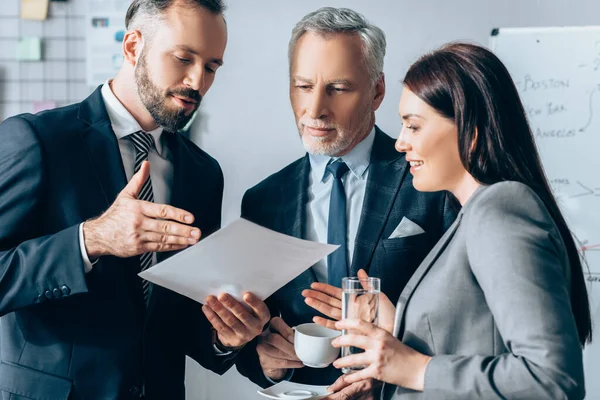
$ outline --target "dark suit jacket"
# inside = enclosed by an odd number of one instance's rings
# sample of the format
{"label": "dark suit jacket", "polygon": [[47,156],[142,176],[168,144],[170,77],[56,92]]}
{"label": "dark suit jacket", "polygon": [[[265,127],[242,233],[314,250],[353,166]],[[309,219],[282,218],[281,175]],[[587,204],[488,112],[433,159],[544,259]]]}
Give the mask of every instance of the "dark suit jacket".
{"label": "dark suit jacket", "polygon": [[[365,197],[357,235],[350,274],[355,276],[359,269],[365,269],[371,276],[381,278],[382,291],[395,303],[405,285],[422,260],[455,218],[456,212],[449,206],[447,196],[443,193],[424,193],[416,191],[412,185],[412,176],[408,170],[404,153],[398,153],[394,147],[394,140],[377,128],[372,151]],[[282,233],[301,238],[305,233],[307,193],[310,164],[307,155],[281,170],[247,191],[242,201],[242,216],[258,224]],[[301,292],[317,280],[312,267],[280,289],[267,300],[272,316],[281,315],[288,325],[293,326],[311,321],[317,312],[305,304]],[[238,371],[259,385],[264,387],[272,385],[264,378],[256,351],[256,341],[252,341],[242,350],[236,362]],[[341,373],[331,366],[326,369],[315,369],[307,367],[295,370],[291,381],[323,385],[333,383]],[[425,233],[411,237],[388,239],[404,216],[424,228]]]}
{"label": "dark suit jacket", "polygon": [[[158,286],[153,287],[147,310],[144,304],[139,271],[139,257],[128,258],[102,257],[89,274],[85,274],[79,245],[78,225],[106,210],[127,182],[117,142],[99,90],[81,103],[35,115],[22,115],[10,118],[0,125],[0,297],[1,334],[0,392],[4,399],[62,400],[67,399],[137,399],[144,384],[147,399],[183,399],[185,394],[184,381],[185,355],[189,355],[205,367],[219,373],[225,372],[233,362],[232,357],[217,358],[212,347],[210,325],[203,315],[200,304]],[[174,180],[172,187],[172,205],[191,211],[196,217],[194,224],[206,236],[220,227],[223,178],[218,162],[179,134],[169,135],[168,145],[173,156]],[[159,261],[170,255],[159,253]]]}

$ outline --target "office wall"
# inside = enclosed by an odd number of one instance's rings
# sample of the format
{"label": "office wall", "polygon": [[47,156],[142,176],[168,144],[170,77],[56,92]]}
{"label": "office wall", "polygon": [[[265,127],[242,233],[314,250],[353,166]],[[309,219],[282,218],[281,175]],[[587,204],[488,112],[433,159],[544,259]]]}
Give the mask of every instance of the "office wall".
{"label": "office wall", "polygon": [[[389,134],[396,137],[401,125],[396,111],[401,90],[400,82],[410,63],[423,53],[451,40],[467,40],[487,45],[491,29],[495,27],[599,25],[600,3],[596,0],[381,0],[304,0],[300,1],[278,0],[228,0],[229,42],[224,66],[219,72],[215,83],[205,100],[200,117],[193,126],[192,133],[196,142],[220,161],[225,176],[224,225],[239,216],[239,204],[245,190],[303,154],[289,105],[288,93],[287,44],[292,27],[303,15],[322,6],[350,7],[362,13],[386,32],[388,42],[385,70],[387,81],[387,95],[377,115],[377,124]],[[263,398],[255,393],[256,387],[240,377],[234,369],[222,377],[216,377],[190,362],[187,381],[189,397],[194,399],[213,400]],[[556,49],[567,57],[569,49]]]}
{"label": "office wall", "polygon": [[[85,78],[85,20],[86,4],[85,0],[71,0],[67,2],[51,2],[49,12],[49,17],[46,21],[23,20],[19,18],[20,0],[0,0],[0,121],[14,114],[34,111],[34,102],[43,101],[51,101],[60,106],[79,101],[86,97],[89,91]],[[40,37],[42,41],[42,61],[17,61],[16,54],[19,37]]]}

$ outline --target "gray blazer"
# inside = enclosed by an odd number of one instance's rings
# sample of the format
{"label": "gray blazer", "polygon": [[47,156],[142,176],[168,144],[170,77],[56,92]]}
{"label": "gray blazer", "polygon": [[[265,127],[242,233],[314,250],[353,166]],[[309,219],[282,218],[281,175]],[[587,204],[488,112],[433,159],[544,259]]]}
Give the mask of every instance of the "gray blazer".
{"label": "gray blazer", "polygon": [[462,209],[455,222],[424,260],[403,290],[397,304],[394,334],[412,348],[433,357],[427,367],[423,393],[385,384],[381,399],[461,399],[582,399],[585,395],[582,352],[570,303],[570,269],[565,247],[557,228],[541,199],[528,186],[515,182],[503,182],[480,187]]}

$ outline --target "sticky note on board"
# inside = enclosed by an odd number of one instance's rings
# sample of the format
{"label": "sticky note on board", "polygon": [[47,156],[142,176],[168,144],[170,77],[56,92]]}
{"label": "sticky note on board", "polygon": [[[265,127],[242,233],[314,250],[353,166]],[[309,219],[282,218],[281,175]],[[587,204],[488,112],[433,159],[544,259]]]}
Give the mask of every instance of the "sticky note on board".
{"label": "sticky note on board", "polygon": [[47,18],[49,5],[49,0],[21,0],[21,19],[45,20]]}
{"label": "sticky note on board", "polygon": [[41,39],[38,37],[23,37],[18,40],[17,46],[17,52],[16,57],[18,61],[40,61],[42,57],[42,50]]}

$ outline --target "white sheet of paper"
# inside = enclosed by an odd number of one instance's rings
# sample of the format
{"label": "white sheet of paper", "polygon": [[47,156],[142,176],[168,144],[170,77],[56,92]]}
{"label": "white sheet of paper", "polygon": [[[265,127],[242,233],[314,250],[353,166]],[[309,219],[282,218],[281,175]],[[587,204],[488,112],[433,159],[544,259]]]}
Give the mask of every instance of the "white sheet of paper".
{"label": "white sheet of paper", "polygon": [[195,245],[140,273],[139,276],[146,280],[174,291],[204,304],[207,295],[217,295],[225,291],[240,300],[244,292],[252,292],[263,300],[307,269],[340,246],[318,243],[304,240],[278,233],[243,219],[239,219]]}

